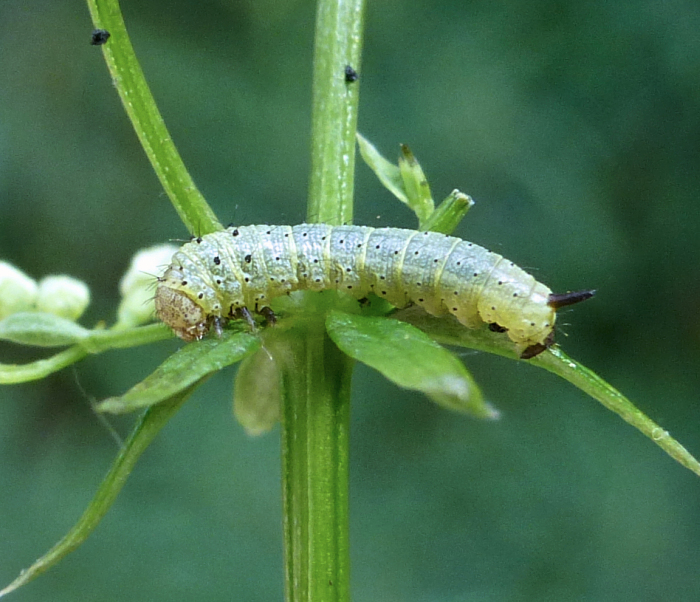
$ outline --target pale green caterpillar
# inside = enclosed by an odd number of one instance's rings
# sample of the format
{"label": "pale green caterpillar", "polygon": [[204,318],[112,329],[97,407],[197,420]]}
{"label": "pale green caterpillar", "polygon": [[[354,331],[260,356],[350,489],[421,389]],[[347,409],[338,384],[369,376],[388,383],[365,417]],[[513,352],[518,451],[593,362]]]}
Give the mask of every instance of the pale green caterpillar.
{"label": "pale green caterpillar", "polygon": [[248,309],[270,315],[269,303],[273,298],[298,290],[339,289],[361,300],[372,292],[399,308],[415,303],[434,316],[453,314],[465,327],[476,328],[486,323],[495,331],[506,332],[512,341],[522,347],[521,358],[532,358],[552,344],[557,308],[590,298],[595,291],[583,291],[558,295],[510,261],[473,243],[439,233],[390,228],[303,224],[295,226],[257,226],[235,227],[194,239],[180,249],[159,281],[155,298],[157,316],[181,338],[188,341],[203,338],[212,327],[220,329],[222,320],[249,315]]}

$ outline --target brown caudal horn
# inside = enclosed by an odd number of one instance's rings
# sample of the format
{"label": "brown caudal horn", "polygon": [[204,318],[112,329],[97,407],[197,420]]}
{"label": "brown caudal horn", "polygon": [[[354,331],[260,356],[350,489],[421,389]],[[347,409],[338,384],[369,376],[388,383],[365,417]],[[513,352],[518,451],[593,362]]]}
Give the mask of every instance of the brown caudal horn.
{"label": "brown caudal horn", "polygon": [[553,293],[549,295],[548,301],[548,305],[553,308],[556,309],[584,301],[594,296],[597,290],[590,289],[586,290],[557,294]]}

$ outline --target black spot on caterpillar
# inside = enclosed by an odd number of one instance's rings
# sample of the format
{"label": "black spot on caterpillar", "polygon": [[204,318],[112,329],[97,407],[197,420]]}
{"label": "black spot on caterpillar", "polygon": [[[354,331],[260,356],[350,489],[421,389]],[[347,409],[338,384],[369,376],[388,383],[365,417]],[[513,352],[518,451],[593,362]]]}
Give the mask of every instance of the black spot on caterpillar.
{"label": "black spot on caterpillar", "polygon": [[345,76],[345,82],[350,83],[357,81],[359,77],[358,73],[350,65],[346,65],[344,72]]}
{"label": "black spot on caterpillar", "polygon": [[372,292],[399,308],[415,302],[435,317],[452,313],[466,327],[477,328],[486,323],[495,332],[505,332],[510,339],[521,347],[521,357],[529,359],[552,345],[557,308],[584,300],[592,296],[594,291],[556,294],[510,261],[477,245],[444,234],[400,229],[353,226],[334,227],[322,224],[302,224],[295,226],[240,226],[204,236],[181,247],[159,281],[155,298],[157,316],[181,338],[188,341],[203,338],[212,327],[219,331],[222,321],[230,317],[250,316],[248,308],[264,313],[271,323],[274,319],[269,310],[269,300],[296,290],[343,290],[360,300]]}
{"label": "black spot on caterpillar", "polygon": [[95,29],[91,35],[91,44],[96,46],[105,44],[111,35],[107,30],[101,29]]}

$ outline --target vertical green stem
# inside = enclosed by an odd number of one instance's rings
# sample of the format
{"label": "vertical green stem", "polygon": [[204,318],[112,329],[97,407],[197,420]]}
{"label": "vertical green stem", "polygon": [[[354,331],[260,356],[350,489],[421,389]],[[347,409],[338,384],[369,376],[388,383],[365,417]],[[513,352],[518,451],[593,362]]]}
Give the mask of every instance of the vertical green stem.
{"label": "vertical green stem", "polygon": [[[323,315],[297,322],[298,329],[286,353],[278,354],[282,383],[282,442],[286,593],[287,602],[343,602],[349,599],[348,499],[349,414],[352,361],[338,350],[326,335]],[[313,87],[312,141],[312,168],[307,216],[309,221],[339,224],[351,222],[359,81],[346,81],[346,66],[359,72],[364,0],[319,0],[317,14]]]}
{"label": "vertical green stem", "polygon": [[345,67],[349,66],[360,73],[364,0],[319,0],[317,14],[314,62],[312,124],[312,161],[307,218],[310,222],[337,224],[351,223],[353,213],[352,209],[355,155],[355,140],[359,95],[359,81],[346,81]]}
{"label": "vertical green stem", "polygon": [[282,363],[283,438],[282,443],[284,484],[283,488],[286,579],[285,588],[287,602],[337,602],[349,600],[348,493],[348,460],[351,360],[339,351],[326,335],[323,323],[315,321],[300,331],[289,351],[289,361]]}

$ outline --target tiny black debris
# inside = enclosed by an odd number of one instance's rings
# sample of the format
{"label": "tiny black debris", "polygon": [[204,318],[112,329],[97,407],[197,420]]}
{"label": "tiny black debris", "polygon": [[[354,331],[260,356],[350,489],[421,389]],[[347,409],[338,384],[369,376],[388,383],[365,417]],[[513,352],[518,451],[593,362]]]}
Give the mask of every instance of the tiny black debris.
{"label": "tiny black debris", "polygon": [[351,83],[358,80],[359,76],[357,72],[349,65],[347,65],[344,70],[345,76],[345,81],[349,83]]}
{"label": "tiny black debris", "polygon": [[111,35],[107,30],[101,29],[95,29],[91,35],[91,45],[99,46],[105,44]]}

